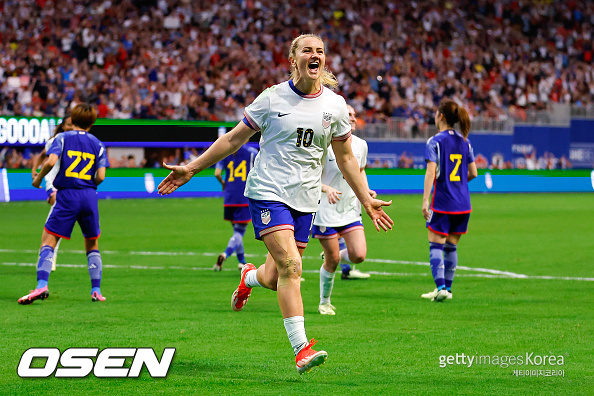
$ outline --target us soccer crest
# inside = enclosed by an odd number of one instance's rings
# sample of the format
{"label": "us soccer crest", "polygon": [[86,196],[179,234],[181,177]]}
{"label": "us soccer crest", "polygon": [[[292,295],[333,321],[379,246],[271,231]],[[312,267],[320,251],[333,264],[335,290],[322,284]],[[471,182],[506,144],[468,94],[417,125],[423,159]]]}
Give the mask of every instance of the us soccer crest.
{"label": "us soccer crest", "polygon": [[332,114],[330,113],[323,112],[323,116],[322,125],[324,129],[325,129],[329,128],[331,124]]}
{"label": "us soccer crest", "polygon": [[271,219],[271,215],[269,210],[267,209],[261,211],[261,220],[264,225],[268,225],[270,223]]}

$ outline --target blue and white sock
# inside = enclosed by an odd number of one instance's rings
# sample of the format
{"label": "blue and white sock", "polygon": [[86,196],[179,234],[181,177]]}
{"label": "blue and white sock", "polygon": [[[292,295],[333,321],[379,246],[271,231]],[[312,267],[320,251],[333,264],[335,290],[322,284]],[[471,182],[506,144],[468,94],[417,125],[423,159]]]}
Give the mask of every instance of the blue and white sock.
{"label": "blue and white sock", "polygon": [[234,234],[229,240],[225,253],[228,259],[236,251],[239,262],[245,264],[244,252],[243,241],[243,237],[245,233],[247,228],[247,224],[243,223],[233,223]]}
{"label": "blue and white sock", "polygon": [[445,271],[444,262],[444,244],[430,242],[430,264],[433,277],[438,290],[445,288],[444,269]]}
{"label": "blue and white sock", "polygon": [[49,276],[51,272],[52,262],[54,250],[51,246],[45,245],[41,247],[38,259],[37,272],[37,285],[36,289],[42,288],[48,285]]}
{"label": "blue and white sock", "polygon": [[100,287],[101,283],[102,271],[102,261],[101,256],[99,250],[91,250],[87,252],[88,268],[89,274],[91,279],[91,283],[92,287],[91,294],[95,292],[101,295]]}
{"label": "blue and white sock", "polygon": [[444,254],[445,276],[445,286],[447,290],[451,292],[451,288],[453,281],[457,265],[458,258],[457,257],[457,245],[446,242],[444,249]]}
{"label": "blue and white sock", "polygon": [[247,264],[244,256],[244,252],[243,237],[247,229],[247,224],[243,223],[239,224],[238,222],[238,224],[234,224],[234,233],[238,234],[239,243],[236,249],[236,252],[239,263],[243,264]]}

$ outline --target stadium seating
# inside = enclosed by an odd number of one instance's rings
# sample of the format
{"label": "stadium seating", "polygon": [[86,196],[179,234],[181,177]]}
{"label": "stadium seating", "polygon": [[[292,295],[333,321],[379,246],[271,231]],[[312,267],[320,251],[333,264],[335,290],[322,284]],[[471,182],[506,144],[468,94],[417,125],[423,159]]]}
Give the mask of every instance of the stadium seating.
{"label": "stadium seating", "polygon": [[594,3],[584,0],[565,2],[472,1],[354,2],[333,0],[320,2],[298,12],[285,13],[285,3],[272,0],[212,2],[130,0],[92,2],[76,0],[65,2],[33,0],[0,2],[0,115],[61,116],[80,101],[97,102],[100,117],[115,118],[173,119],[238,121],[243,110],[265,87],[288,78],[288,47],[290,40],[303,31],[319,33],[327,42],[328,66],[340,80],[340,90],[366,122],[377,122],[389,117],[408,117],[421,125],[433,116],[434,105],[444,96],[457,98],[476,116],[503,119],[526,109],[545,108],[549,102],[588,104],[593,102],[594,88],[591,27],[594,22]]}

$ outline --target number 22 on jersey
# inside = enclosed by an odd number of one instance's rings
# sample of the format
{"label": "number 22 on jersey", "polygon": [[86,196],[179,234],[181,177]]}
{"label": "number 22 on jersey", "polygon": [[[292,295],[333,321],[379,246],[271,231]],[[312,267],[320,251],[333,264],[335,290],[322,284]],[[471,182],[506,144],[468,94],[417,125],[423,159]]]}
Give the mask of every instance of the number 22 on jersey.
{"label": "number 22 on jersey", "polygon": [[229,170],[229,177],[228,181],[231,182],[235,181],[235,178],[241,178],[242,181],[246,181],[247,171],[246,165],[246,161],[244,160],[240,162],[238,166],[234,168],[234,161],[230,161],[227,167]]}
{"label": "number 22 on jersey", "polygon": [[[67,156],[74,159],[72,163],[65,172],[65,177],[71,177],[80,179],[85,180],[91,180],[91,175],[87,174],[87,173],[91,168],[95,161],[95,155],[89,153],[71,150],[67,150]],[[85,167],[79,172],[74,172],[74,170],[78,165],[81,161],[85,161],[89,160]]]}
{"label": "number 22 on jersey", "polygon": [[450,181],[457,182],[461,181],[461,177],[457,174],[462,160],[462,155],[460,154],[450,154],[450,160],[455,163],[454,169],[453,170],[450,175]]}

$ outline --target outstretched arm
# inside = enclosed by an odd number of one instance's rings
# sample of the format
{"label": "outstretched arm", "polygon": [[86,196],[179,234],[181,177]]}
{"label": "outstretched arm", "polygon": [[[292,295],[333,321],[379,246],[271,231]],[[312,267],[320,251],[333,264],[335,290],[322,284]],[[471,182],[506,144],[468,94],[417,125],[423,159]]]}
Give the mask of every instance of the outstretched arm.
{"label": "outstretched arm", "polygon": [[435,179],[436,171],[436,162],[429,161],[427,164],[426,173],[424,183],[424,188],[422,208],[422,213],[425,219],[429,221],[430,214],[429,205],[429,201],[433,184]]}
{"label": "outstretched arm", "polygon": [[392,229],[393,221],[383,210],[382,206],[387,206],[391,205],[391,201],[387,202],[373,198],[369,195],[369,190],[361,175],[359,165],[355,157],[352,152],[350,139],[342,140],[332,141],[332,147],[336,157],[337,163],[345,179],[353,190],[369,216],[373,221],[375,228],[379,231],[380,227],[385,231]]}
{"label": "outstretched arm", "polygon": [[158,193],[162,195],[168,195],[187,182],[196,174],[221,160],[237,150],[248,141],[250,137],[257,132],[248,126],[241,122],[229,132],[220,137],[199,157],[185,166],[171,166],[164,163],[164,167],[172,171],[158,186]]}

